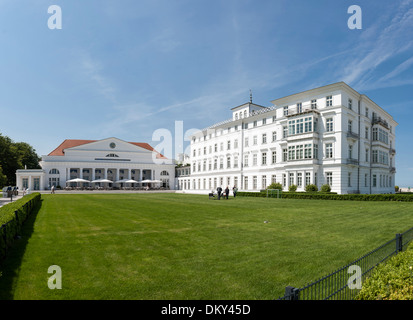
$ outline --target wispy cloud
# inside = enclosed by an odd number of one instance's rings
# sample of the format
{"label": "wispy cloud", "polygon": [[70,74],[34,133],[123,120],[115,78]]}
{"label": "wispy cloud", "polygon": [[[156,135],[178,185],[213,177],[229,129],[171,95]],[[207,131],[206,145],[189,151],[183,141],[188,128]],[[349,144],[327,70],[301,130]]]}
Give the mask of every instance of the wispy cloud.
{"label": "wispy cloud", "polygon": [[394,15],[390,22],[386,24],[382,19],[361,34],[360,41],[353,52],[355,53],[348,58],[343,60],[344,63],[341,75],[344,81],[356,87],[360,90],[379,85],[384,85],[384,81],[400,73],[408,68],[413,62],[408,60],[396,70],[381,79],[372,74],[387,61],[403,53],[409,52],[413,47],[413,41],[411,38],[413,27],[413,9],[411,6],[413,1],[409,0],[402,2],[394,13]]}
{"label": "wispy cloud", "polygon": [[92,58],[89,53],[83,52],[80,56],[80,66],[83,73],[87,81],[102,95],[112,103],[117,103],[116,94],[116,90],[114,85],[110,79],[104,75],[104,68],[101,62],[99,62],[96,58]]}

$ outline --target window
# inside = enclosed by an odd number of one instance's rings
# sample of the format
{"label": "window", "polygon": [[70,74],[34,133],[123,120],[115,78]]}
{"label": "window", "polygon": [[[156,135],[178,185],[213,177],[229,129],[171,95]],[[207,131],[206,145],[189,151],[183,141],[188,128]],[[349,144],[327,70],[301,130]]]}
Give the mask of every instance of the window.
{"label": "window", "polygon": [[220,169],[223,169],[224,168],[223,159],[224,158],[220,158]]}
{"label": "window", "polygon": [[327,118],[326,121],[326,131],[328,132],[332,132],[333,130],[333,119],[331,118]]}
{"label": "window", "polygon": [[245,176],[244,179],[244,189],[247,190],[248,190],[248,186],[249,188],[248,183],[248,176]]}
{"label": "window", "polygon": [[217,152],[218,150],[218,146],[216,143],[214,146],[214,152]]}
{"label": "window", "polygon": [[253,127],[257,127],[257,122],[256,119],[253,123]]}
{"label": "window", "polygon": [[238,113],[236,113],[235,116],[235,120],[238,120]]}
{"label": "window", "polygon": [[276,175],[275,174],[271,176],[271,183],[276,183]]}
{"label": "window", "polygon": [[59,174],[59,170],[54,168],[55,169],[51,169],[49,172],[49,174]]}
{"label": "window", "polygon": [[365,174],[365,180],[364,178],[365,182],[364,180],[365,184],[364,182],[366,188],[367,186],[368,188],[368,174]]}
{"label": "window", "polygon": [[277,138],[277,134],[276,131],[273,131],[272,134],[272,142],[276,142]]}
{"label": "window", "polygon": [[288,123],[288,135],[292,135],[305,133],[312,132],[313,126],[312,127],[313,122],[313,118],[311,117],[307,117],[305,118],[290,120]]}
{"label": "window", "polygon": [[297,186],[300,187],[302,186],[302,173],[298,172],[300,173],[297,173]]}
{"label": "window", "polygon": [[234,156],[234,162],[233,166],[234,168],[238,168],[238,156]]}
{"label": "window", "polygon": [[276,115],[274,115],[272,119],[273,123],[276,122]]}
{"label": "window", "polygon": [[282,182],[283,180],[283,187],[286,187],[286,182],[287,184],[286,179],[287,181],[286,174],[284,174],[282,175],[283,179]]}
{"label": "window", "polygon": [[377,187],[377,177],[375,174],[372,176],[372,181],[373,179],[372,184],[373,187]]}
{"label": "window", "polygon": [[222,141],[220,144],[220,151],[223,151],[224,149],[224,144]]}
{"label": "window", "polygon": [[367,147],[365,150],[365,161],[368,162],[369,160],[369,150]]}
{"label": "window", "polygon": [[326,184],[330,185],[331,187],[333,182],[332,177],[332,172],[326,172]]}
{"label": "window", "polygon": [[227,141],[227,150],[230,150],[231,148],[231,141]]}
{"label": "window", "polygon": [[351,159],[353,158],[353,153],[352,155],[353,147],[354,146],[350,145],[348,147],[348,158]]}
{"label": "window", "polygon": [[257,136],[253,136],[253,145],[257,145]]}
{"label": "window", "polygon": [[284,106],[283,109],[283,115],[286,116],[288,115],[288,106]]}
{"label": "window", "polygon": [[265,133],[263,134],[262,135],[262,144],[266,144],[267,142],[267,134]]}
{"label": "window", "polygon": [[365,115],[368,119],[369,115],[369,109],[370,108],[366,107],[365,111]]}
{"label": "window", "polygon": [[283,150],[283,162],[287,162],[288,156],[288,151],[285,147]]}
{"label": "window", "polygon": [[276,151],[272,151],[272,164],[276,164]]}
{"label": "window", "polygon": [[351,134],[352,130],[352,121],[350,120],[348,120],[348,132],[350,132]]}
{"label": "window", "polygon": [[234,177],[234,186],[237,187],[238,187],[238,177]]}
{"label": "window", "polygon": [[367,127],[365,127],[365,138],[368,139],[369,137],[369,128]]}
{"label": "window", "polygon": [[348,187],[351,187],[351,174],[349,171],[348,176]]}
{"label": "window", "polygon": [[231,158],[229,157],[227,157],[227,168],[231,168]]}
{"label": "window", "polygon": [[311,109],[317,109],[317,101],[318,100],[315,99],[311,100]]}
{"label": "window", "polygon": [[311,174],[310,172],[306,172],[305,177],[305,184],[306,186],[310,184],[311,184]]}
{"label": "window", "polygon": [[351,111],[352,109],[352,99],[349,98],[348,101],[348,107]]}
{"label": "window", "polygon": [[106,157],[113,157],[111,158],[115,157],[119,157],[119,156],[113,153],[106,155]]}
{"label": "window", "polygon": [[263,119],[262,120],[262,124],[265,125],[266,124],[266,120],[268,119],[265,118]]}
{"label": "window", "polygon": [[264,190],[267,186],[267,180],[266,175],[263,175],[262,178],[262,187]]}
{"label": "window", "polygon": [[257,176],[253,176],[253,190],[256,190],[257,188]]}
{"label": "window", "polygon": [[297,112],[298,113],[302,113],[302,103],[301,102],[296,104]]}
{"label": "window", "polygon": [[244,167],[248,167],[248,161],[249,157],[250,156],[246,155],[244,157]]}
{"label": "window", "polygon": [[264,152],[262,154],[262,165],[266,165],[267,163],[267,154],[268,153]]}
{"label": "window", "polygon": [[283,126],[283,138],[287,138],[288,134],[288,127],[287,126]]}
{"label": "window", "polygon": [[217,170],[218,169],[217,164],[218,164],[218,160],[216,159],[214,159],[214,170]]}
{"label": "window", "polygon": [[332,106],[332,96],[327,96],[326,99],[326,106],[329,107],[327,106]]}
{"label": "window", "polygon": [[295,146],[289,146],[288,149],[288,160],[295,160],[296,158]]}
{"label": "window", "polygon": [[257,154],[253,154],[253,166],[257,166]]}
{"label": "window", "polygon": [[234,142],[234,149],[237,149],[238,147],[238,139],[235,139]]}
{"label": "window", "polygon": [[245,140],[245,147],[248,147],[249,145],[248,137],[246,137]]}
{"label": "window", "polygon": [[312,145],[310,144],[305,144],[304,147],[304,159],[312,159]]}
{"label": "window", "polygon": [[290,186],[294,184],[294,173],[290,172],[289,175],[289,184]]}
{"label": "window", "polygon": [[326,143],[325,146],[325,158],[333,158],[333,148],[332,143]]}

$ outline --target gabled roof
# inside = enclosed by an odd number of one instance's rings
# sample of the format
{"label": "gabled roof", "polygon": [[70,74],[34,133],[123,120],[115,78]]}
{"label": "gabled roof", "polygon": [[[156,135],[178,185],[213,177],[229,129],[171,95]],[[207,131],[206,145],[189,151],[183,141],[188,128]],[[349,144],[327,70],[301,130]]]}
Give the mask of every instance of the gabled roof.
{"label": "gabled roof", "polygon": [[[50,153],[49,152],[48,156],[64,156],[64,150],[82,145],[99,141],[100,140],[84,140],[70,139],[66,139],[54,150]],[[147,143],[129,142],[127,143],[129,143],[153,152],[157,153],[157,158],[160,159],[167,159],[166,157],[159,153],[154,149]]]}

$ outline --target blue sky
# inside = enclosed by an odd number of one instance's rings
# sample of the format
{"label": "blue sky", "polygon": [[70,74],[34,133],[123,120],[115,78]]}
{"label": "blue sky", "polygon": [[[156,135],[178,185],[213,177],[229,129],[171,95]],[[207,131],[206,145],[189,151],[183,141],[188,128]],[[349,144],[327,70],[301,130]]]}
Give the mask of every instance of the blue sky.
{"label": "blue sky", "polygon": [[[364,93],[393,116],[399,125],[396,129],[396,185],[413,187],[413,152],[410,146],[411,138],[413,91],[413,0],[388,1],[300,0],[117,0],[0,0],[0,132],[16,141],[29,142],[40,155],[48,154],[65,139],[99,139],[114,137],[129,141],[147,142],[155,146],[160,142],[151,140],[156,129],[166,128],[174,135],[175,121],[183,121],[184,131],[203,128],[231,117],[230,109],[249,100],[249,89],[253,91],[254,102],[269,107],[270,101],[294,93],[343,80],[360,93]],[[61,30],[49,30],[47,23],[50,16],[46,10],[52,5],[59,5],[62,10],[63,25]],[[346,10],[354,3],[362,8],[362,30],[350,30],[346,24],[351,15]]]}

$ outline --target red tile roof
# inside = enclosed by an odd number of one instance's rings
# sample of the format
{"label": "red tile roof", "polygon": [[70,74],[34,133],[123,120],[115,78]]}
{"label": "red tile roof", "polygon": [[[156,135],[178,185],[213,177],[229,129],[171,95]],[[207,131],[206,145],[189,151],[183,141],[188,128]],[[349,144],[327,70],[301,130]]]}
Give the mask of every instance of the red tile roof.
{"label": "red tile roof", "polygon": [[[61,143],[57,148],[47,155],[50,156],[64,156],[64,150],[70,148],[76,147],[82,145],[98,141],[99,140],[83,140],[67,139]],[[157,158],[163,159],[167,159],[166,157],[159,153],[154,149],[147,143],[130,142],[128,142],[132,144],[148,150],[151,151],[158,153]]]}

